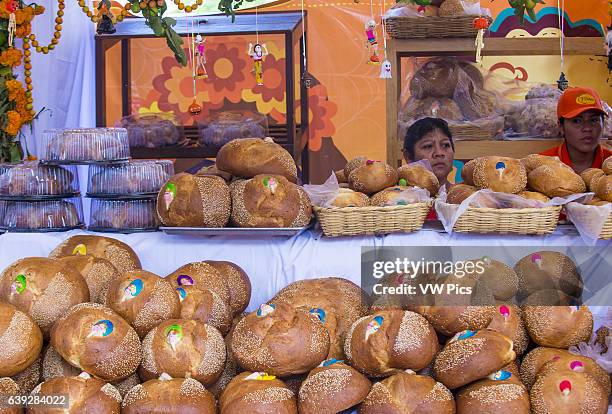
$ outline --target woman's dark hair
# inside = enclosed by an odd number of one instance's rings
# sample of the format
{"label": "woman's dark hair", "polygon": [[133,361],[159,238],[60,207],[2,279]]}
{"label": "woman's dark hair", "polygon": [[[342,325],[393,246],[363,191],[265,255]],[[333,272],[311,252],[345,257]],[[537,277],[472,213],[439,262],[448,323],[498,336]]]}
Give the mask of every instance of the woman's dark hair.
{"label": "woman's dark hair", "polygon": [[454,145],[451,132],[449,128],[448,124],[445,120],[438,118],[427,117],[414,122],[408,129],[405,135],[403,148],[412,158],[414,155],[414,150],[415,146],[423,137],[432,132],[438,130],[449,138],[451,145],[454,151]]}

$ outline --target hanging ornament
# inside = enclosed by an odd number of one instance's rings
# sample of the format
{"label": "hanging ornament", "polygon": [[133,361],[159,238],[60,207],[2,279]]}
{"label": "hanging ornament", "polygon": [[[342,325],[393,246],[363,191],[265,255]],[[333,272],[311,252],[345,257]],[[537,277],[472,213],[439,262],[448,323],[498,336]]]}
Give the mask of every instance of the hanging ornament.
{"label": "hanging ornament", "polygon": [[[198,41],[198,36],[201,40],[201,35],[194,36],[195,29],[193,21],[191,21],[191,25],[190,34],[188,39],[189,57],[189,64],[191,68],[192,72],[193,97],[193,101],[188,109],[190,114],[194,117],[198,115],[202,112],[202,107],[197,103],[196,99],[197,93],[196,80],[198,76],[197,69],[198,71],[199,64],[197,59],[198,53],[196,50],[197,46],[199,46]],[[203,41],[199,43],[203,45]],[[203,47],[202,49],[202,57],[203,55]]]}
{"label": "hanging ornament", "polygon": [[564,91],[569,87],[569,83],[564,73],[562,71],[559,80],[557,81],[558,87],[559,90]]}
{"label": "hanging ornament", "polygon": [[13,48],[13,43],[16,30],[16,21],[15,12],[18,8],[18,4],[17,0],[9,0],[6,4],[6,9],[9,13],[9,20],[7,29],[8,31],[8,46]]}
{"label": "hanging ornament", "polygon": [[190,113],[192,116],[196,116],[200,114],[202,111],[202,107],[196,102],[195,97],[192,103],[189,107],[188,109]]}
{"label": "hanging ornament", "polygon": [[249,48],[248,52],[249,56],[253,59],[254,65],[253,72],[254,72],[257,85],[263,85],[263,58],[269,54],[265,44],[261,44],[257,43],[254,45],[251,43],[249,43]]}
{"label": "hanging ornament", "polygon": [[304,0],[301,0],[302,35],[302,47],[303,63],[304,73],[302,74],[301,81],[305,88],[310,89],[313,85],[315,80],[313,76],[308,73],[307,66],[306,38],[306,29],[305,25],[306,23],[304,9]]}
{"label": "hanging ornament", "polygon": [[208,76],[205,65],[206,64],[205,47],[206,38],[204,38],[198,33],[193,41],[194,42],[193,46],[195,53],[195,58],[196,72],[195,74],[197,79],[204,79],[208,78]]}
{"label": "hanging ornament", "polygon": [[380,59],[377,53],[378,48],[378,44],[376,36],[376,23],[374,19],[371,19],[366,22],[365,27],[365,31],[369,47],[372,49],[372,54],[369,59],[368,64],[380,65]]}
{"label": "hanging ornament", "polygon": [[489,27],[489,22],[487,18],[480,16],[473,21],[473,27],[478,30],[477,36],[475,41],[476,51],[476,63],[482,64],[482,51],[484,48],[484,38],[485,32]]}
{"label": "hanging ornament", "polygon": [[564,49],[565,41],[564,27],[565,21],[564,14],[564,6],[565,0],[557,0],[558,6],[558,14],[560,35],[559,39],[560,43],[560,76],[557,83],[559,90],[564,91],[569,87],[569,83],[565,76],[564,69],[564,57],[565,47]]}
{"label": "hanging ornament", "polygon": [[112,34],[116,32],[112,19],[113,16],[110,11],[111,5],[109,0],[101,0],[98,6],[98,14],[100,19],[97,24],[97,28],[96,30],[97,34]]}
{"label": "hanging ornament", "polygon": [[385,59],[382,64],[381,66],[380,77],[382,79],[391,79],[392,77],[391,67],[391,63],[389,60]]}
{"label": "hanging ornament", "polygon": [[381,12],[382,30],[383,40],[384,56],[384,60],[381,66],[380,77],[382,79],[392,79],[392,68],[391,63],[388,59],[387,54],[387,47],[386,40],[387,38],[386,33],[386,29],[385,24],[383,18],[385,14],[384,5],[383,7],[384,2],[381,2],[381,9],[380,14]]}

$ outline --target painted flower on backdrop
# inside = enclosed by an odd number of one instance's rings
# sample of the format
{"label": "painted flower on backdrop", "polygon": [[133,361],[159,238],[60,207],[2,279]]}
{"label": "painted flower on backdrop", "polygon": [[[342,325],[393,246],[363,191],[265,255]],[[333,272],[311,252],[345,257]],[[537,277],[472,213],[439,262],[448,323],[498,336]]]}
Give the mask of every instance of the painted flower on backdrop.
{"label": "painted flower on backdrop", "polygon": [[[160,112],[171,112],[187,124],[193,118],[189,112],[189,107],[193,102],[194,98],[193,93],[193,81],[191,69],[188,67],[181,67],[173,56],[168,56],[162,59],[162,73],[153,79],[153,86],[160,94],[158,102],[158,108]],[[196,85],[196,92],[195,101],[202,106],[203,110],[197,117],[197,119],[202,119],[209,115],[211,110],[220,109],[223,105],[223,99],[219,102],[211,102],[209,92],[209,88],[200,81]],[[153,102],[147,102],[143,105],[151,105]]]}
{"label": "painted flower on backdrop", "polygon": [[[307,90],[309,93],[309,124],[308,139],[310,151],[319,151],[324,137],[331,137],[335,132],[335,127],[332,121],[337,112],[337,105],[333,102],[329,100],[326,87],[320,83]],[[299,101],[296,101],[297,111],[299,113],[301,106]]]}
{"label": "painted flower on backdrop", "polygon": [[286,105],[285,100],[286,96],[285,85],[285,57],[279,58],[270,49],[270,53],[265,59],[263,65],[263,85],[258,85],[251,89],[246,89],[242,91],[242,97],[245,102],[255,102],[258,112],[265,114],[270,114],[275,110],[281,113],[286,113]]}
{"label": "painted flower on backdrop", "polygon": [[207,58],[208,78],[205,80],[206,90],[209,91],[210,101],[213,104],[221,103],[226,99],[232,103],[241,103],[243,90],[248,90],[253,89],[256,85],[254,76],[251,72],[250,59],[246,53],[248,43],[243,38],[236,38],[234,42],[211,45],[207,50],[206,56]]}

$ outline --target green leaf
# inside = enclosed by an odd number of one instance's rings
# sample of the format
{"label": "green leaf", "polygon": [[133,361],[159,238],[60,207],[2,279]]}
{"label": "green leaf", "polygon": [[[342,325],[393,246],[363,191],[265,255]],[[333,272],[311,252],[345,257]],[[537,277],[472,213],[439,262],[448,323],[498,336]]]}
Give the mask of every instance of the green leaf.
{"label": "green leaf", "polygon": [[161,37],[165,36],[166,35],[166,31],[162,23],[162,21],[158,16],[152,15],[148,18],[148,23],[151,28],[156,36]]}
{"label": "green leaf", "polygon": [[19,143],[17,142],[13,142],[9,150],[10,156],[10,160],[13,164],[14,163],[21,161],[23,157],[21,147]]}
{"label": "green leaf", "polygon": [[176,20],[170,17],[164,17],[163,20],[164,23],[168,26],[172,27],[176,24]]}
{"label": "green leaf", "polygon": [[527,9],[527,14],[528,12],[529,16],[532,20],[533,21],[537,21],[537,17],[535,12],[534,9]]}
{"label": "green leaf", "polygon": [[182,66],[187,66],[187,58],[182,47],[183,43],[183,39],[169,26],[166,32],[166,37],[167,43],[169,47],[174,53],[177,60]]}

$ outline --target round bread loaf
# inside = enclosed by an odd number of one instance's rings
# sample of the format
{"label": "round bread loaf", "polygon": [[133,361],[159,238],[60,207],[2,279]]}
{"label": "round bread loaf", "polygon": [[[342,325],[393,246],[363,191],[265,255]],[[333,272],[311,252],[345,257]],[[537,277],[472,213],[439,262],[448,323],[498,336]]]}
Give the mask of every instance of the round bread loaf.
{"label": "round bread loaf", "polygon": [[560,359],[563,356],[570,358],[573,356],[568,351],[564,349],[544,347],[537,347],[526,354],[521,362],[520,371],[520,376],[522,381],[527,388],[527,389],[531,389],[541,368],[547,363],[551,361]]}
{"label": "round bread loaf", "polygon": [[292,183],[282,176],[258,175],[249,180],[238,181],[231,187],[232,199],[232,222],[239,227],[304,227],[311,221],[312,208],[309,198],[303,188]]}
{"label": "round bread loaf", "polygon": [[230,332],[224,339],[226,350],[226,358],[223,371],[215,383],[206,388],[216,397],[217,401],[225,389],[229,383],[239,372],[239,370],[231,350],[231,336],[233,332],[231,329]]}
{"label": "round bread loaf", "polygon": [[249,277],[241,267],[234,263],[226,261],[217,261],[207,260],[206,262],[218,270],[225,279],[229,290],[230,300],[229,304],[232,312],[232,317],[241,314],[249,304],[251,296],[251,283]]}
{"label": "round bread loaf", "polygon": [[42,359],[40,356],[37,360],[24,370],[17,374],[11,377],[11,378],[18,386],[20,390],[21,394],[28,394],[41,382],[42,370]]}
{"label": "round bread loaf", "polygon": [[227,280],[219,270],[210,263],[202,261],[185,264],[169,275],[165,279],[171,282],[174,288],[189,286],[194,286],[200,289],[207,289],[215,293],[229,306],[231,302],[231,298],[229,286]]}
{"label": "round bread loaf", "polygon": [[92,255],[76,255],[64,257],[57,259],[67,267],[76,270],[82,275],[88,286],[90,295],[90,301],[98,303],[105,303],[106,293],[111,282],[120,275],[116,268],[106,259],[96,257]]}
{"label": "round bread loaf", "polygon": [[157,201],[157,213],[161,222],[167,226],[190,227],[224,227],[229,221],[231,209],[231,197],[229,187],[221,177],[211,175],[207,176],[192,175],[187,173],[181,173],[172,177],[163,185],[158,194]]}
{"label": "round bread loaf", "polygon": [[139,374],[145,380],[153,379],[164,373],[176,378],[189,377],[194,378],[206,386],[214,384],[221,374],[224,368],[226,356],[226,347],[221,333],[212,327],[196,320],[171,319],[163,322],[151,330],[143,340],[143,360]]}
{"label": "round bread loaf", "polygon": [[478,414],[501,413],[506,412],[520,414],[530,414],[529,392],[515,374],[505,370],[501,370],[486,378],[468,385],[460,390],[457,394],[457,414]]}
{"label": "round bread loaf", "polygon": [[611,156],[607,158],[606,158],[602,164],[602,169],[606,175],[612,175],[612,156]]}
{"label": "round bread loaf", "polygon": [[51,379],[40,384],[32,393],[32,395],[43,396],[66,396],[67,410],[60,408],[50,408],[44,405],[33,406],[28,408],[28,413],[39,414],[52,414],[86,412],[105,414],[119,414],[121,405],[122,398],[119,391],[113,386],[84,372],[78,376],[60,377]]}
{"label": "round bread loaf", "polygon": [[318,367],[312,370],[302,383],[298,395],[298,404],[299,412],[303,414],[334,414],[350,408],[362,402],[370,392],[371,384],[369,380],[355,369],[339,361],[334,359],[325,361]]}
{"label": "round bread loaf", "polygon": [[85,303],[74,306],[55,323],[51,332],[51,346],[70,364],[106,381],[118,381],[128,377],[135,372],[141,362],[142,350],[140,341],[134,329],[123,319],[110,309],[96,303]]}
{"label": "round bread loaf", "polygon": [[452,394],[446,387],[429,376],[417,375],[412,371],[401,371],[379,382],[375,383],[360,408],[359,414],[404,414],[408,413],[431,414],[455,414],[455,402]]}
{"label": "round bread loaf", "polygon": [[519,193],[518,194],[518,195],[528,200],[533,200],[538,201],[544,203],[550,202],[550,198],[543,194],[538,192],[528,191],[523,191]]}
{"label": "round bread loaf", "polygon": [[387,164],[381,161],[366,160],[364,164],[353,169],[348,177],[349,187],[355,191],[361,192],[367,194],[372,194],[394,185],[398,182],[398,176],[397,171]]}
{"label": "round bread loaf", "polygon": [[544,194],[549,197],[566,197],[578,193],[584,193],[586,190],[586,185],[582,178],[569,167],[562,163],[558,163],[554,165],[543,165],[531,171],[528,176],[528,185],[533,190]]}
{"label": "round bread loaf", "polygon": [[461,175],[463,182],[463,184],[470,186],[474,186],[473,174],[477,159],[473,159],[469,161],[468,161],[463,167],[461,171]]}
{"label": "round bread loaf", "polygon": [[580,177],[582,178],[585,183],[586,187],[591,191],[595,191],[594,190],[591,186],[591,182],[594,178],[604,176],[605,174],[603,170],[595,168],[589,168],[580,173]]}
{"label": "round bread loaf", "polygon": [[134,327],[141,339],[155,326],[165,320],[178,318],[180,313],[180,302],[172,283],[152,273],[142,270],[136,270],[125,273],[111,282],[106,297],[106,305],[117,313]]}
{"label": "round bread loaf", "polygon": [[574,355],[570,353],[561,353],[560,355],[553,358],[544,364],[539,370],[537,376],[546,376],[553,373],[562,372],[578,372],[588,374],[594,378],[602,388],[607,395],[610,395],[611,389],[611,380],[610,375],[591,358],[579,355]]}
{"label": "round bread loaf", "polygon": [[264,371],[280,377],[307,372],[319,365],[328,355],[330,343],[328,331],[321,322],[317,314],[294,308],[286,303],[279,303],[264,304],[256,311],[249,314],[237,324],[231,338],[231,348],[236,361],[243,369],[253,371]]}
{"label": "round bread loaf", "polygon": [[595,193],[597,197],[604,201],[612,202],[612,175],[609,175],[602,177],[597,181],[597,185],[595,189]]}
{"label": "round bread loaf", "polygon": [[[42,371],[42,380],[47,381],[54,378],[63,377],[71,377],[78,376],[82,371],[82,370],[71,365],[58,354],[52,346],[48,346],[43,352]],[[122,397],[134,386],[141,383],[140,378],[136,372],[124,379],[119,381],[113,382],[112,385],[118,390]]]}
{"label": "round bread loaf", "polygon": [[519,285],[518,278],[514,269],[503,263],[486,256],[480,259],[468,261],[474,264],[474,271],[467,272],[469,276],[477,278],[479,283],[485,284],[497,300],[509,300],[517,294]]}
{"label": "round bread loaf", "polygon": [[86,282],[78,272],[65,266],[57,260],[38,257],[31,257],[18,260],[5,269],[0,276],[0,301],[4,301],[13,305],[18,309],[32,317],[45,336],[47,337],[53,324],[62,314],[75,305],[89,300],[89,292]]}
{"label": "round bread loaf", "polygon": [[366,195],[362,193],[354,191],[350,189],[346,188],[340,188],[337,196],[332,201],[332,206],[341,208],[346,207],[364,207],[370,205],[370,198]]}
{"label": "round bread loaf", "polygon": [[368,159],[367,157],[363,156],[358,156],[348,161],[343,171],[344,171],[344,175],[348,183],[348,178],[353,170],[364,165]]}
{"label": "round bread loaf", "polygon": [[528,174],[532,171],[539,167],[544,165],[553,166],[557,166],[562,163],[558,157],[547,156],[536,154],[531,154],[526,157],[520,160],[526,170]]}
{"label": "round bread loaf", "polygon": [[43,337],[41,331],[32,318],[12,305],[0,302],[0,377],[9,377],[19,373],[31,365],[39,357],[42,347]]}
{"label": "round bread loaf", "polygon": [[269,174],[282,176],[293,183],[297,183],[297,168],[295,162],[289,152],[281,146],[277,144],[270,138],[263,139],[257,138],[245,138],[231,141],[223,146],[216,155],[216,163],[219,169],[230,173],[235,176],[246,178],[252,178],[258,175],[265,174]]}
{"label": "round bread loaf", "polygon": [[[568,295],[576,298],[580,297],[583,287],[582,277],[573,261],[568,257],[561,253],[553,251],[538,251],[524,257],[517,262],[514,268],[519,280],[519,296],[523,298],[527,297],[542,290],[554,289],[563,291]],[[547,304],[542,301],[542,305]]]}
{"label": "round bread loaf", "polygon": [[343,351],[344,341],[347,332],[355,321],[367,313],[367,304],[366,295],[360,287],[346,279],[329,277],[296,281],[279,291],[270,302],[276,303],[283,302],[300,309],[311,313],[317,316],[329,333],[330,343],[328,358],[342,359],[344,355]]}
{"label": "round bread loaf", "polygon": [[401,186],[393,186],[385,189],[375,194],[371,198],[371,204],[374,206],[390,206],[414,204],[420,202],[420,197],[411,187]]}
{"label": "round bread loaf", "polygon": [[438,192],[440,185],[439,181],[433,172],[429,170],[419,163],[412,163],[410,164],[401,166],[398,170],[398,175],[399,179],[403,179],[407,181],[408,186],[414,186],[426,189],[429,191],[430,196],[435,196]]}
{"label": "round bread loaf", "polygon": [[232,320],[232,314],[228,305],[215,293],[207,289],[201,289],[194,286],[177,287],[177,292],[180,303],[180,310],[179,319],[192,319],[211,326],[219,330],[222,335],[226,335],[230,331]]}
{"label": "round bread loaf", "polygon": [[191,378],[172,378],[166,374],[162,374],[159,379],[154,379],[135,386],[125,395],[122,405],[122,414],[152,414],[157,413],[216,414],[216,408],[214,396],[206,390],[204,386],[196,380]]}
{"label": "round bread loaf", "polygon": [[437,356],[434,363],[434,373],[436,379],[452,390],[477,380],[485,378],[501,369],[506,365],[515,360],[516,355],[513,349],[513,344],[511,339],[495,331],[487,329],[478,331],[472,331],[468,330],[457,334],[446,345]]}
{"label": "round bread loaf", "polygon": [[476,187],[481,189],[488,188],[494,191],[514,194],[519,193],[524,190],[527,184],[527,174],[524,166],[516,159],[505,157],[490,156],[480,158],[476,161],[473,172],[473,178]]}
{"label": "round bread loaf", "polygon": [[591,312],[587,306],[526,306],[524,309],[524,318],[527,330],[532,340],[541,346],[560,348],[567,348],[577,345],[581,342],[588,342],[593,332],[593,317]]}
{"label": "round bread loaf", "polygon": [[243,372],[231,380],[219,399],[220,414],[242,414],[246,413],[259,414],[266,414],[270,413],[281,414],[297,414],[298,411],[295,394],[286,386],[284,382],[271,375],[261,372]]}
{"label": "round bread loaf", "polygon": [[521,306],[569,306],[576,302],[576,298],[568,295],[563,291],[556,289],[541,289],[543,290],[538,290],[526,297],[522,297],[520,301]]}
{"label": "round bread loaf", "polygon": [[136,269],[141,269],[141,264],[139,258],[130,246],[114,238],[97,236],[77,235],[69,238],[56,247],[48,256],[55,259],[68,256],[81,255],[88,255],[108,260],[121,273]]}
{"label": "round bread loaf", "polygon": [[[20,391],[19,387],[15,381],[10,378],[6,377],[0,377],[0,400],[5,401],[5,397],[20,395]],[[7,406],[0,408],[0,414],[23,414],[25,410],[21,407],[17,406],[10,407]]]}
{"label": "round bread loaf", "polygon": [[447,203],[452,204],[460,204],[471,195],[475,193],[478,190],[474,187],[469,185],[463,184],[457,184],[450,187],[447,196]]}
{"label": "round bread loaf", "polygon": [[530,391],[532,414],[568,413],[606,414],[608,409],[608,396],[594,378],[587,374],[578,372],[556,372],[545,376],[539,376]]}
{"label": "round bread loaf", "polygon": [[432,326],[420,315],[414,312],[392,310],[382,312],[361,318],[353,324],[346,337],[344,351],[351,365],[369,376],[381,377],[388,376],[400,370],[406,369],[419,370],[425,368],[433,359],[439,349],[438,339]]}
{"label": "round bread loaf", "polygon": [[479,330],[487,327],[495,314],[496,310],[495,306],[420,306],[415,308],[415,311],[425,317],[432,325],[436,331],[445,336],[451,336],[466,330]]}
{"label": "round bread loaf", "polygon": [[523,322],[521,309],[517,305],[503,304],[496,307],[497,311],[495,313],[491,322],[487,327],[487,328],[498,332],[510,338],[513,342],[515,353],[519,356],[525,352],[529,344],[529,338]]}

